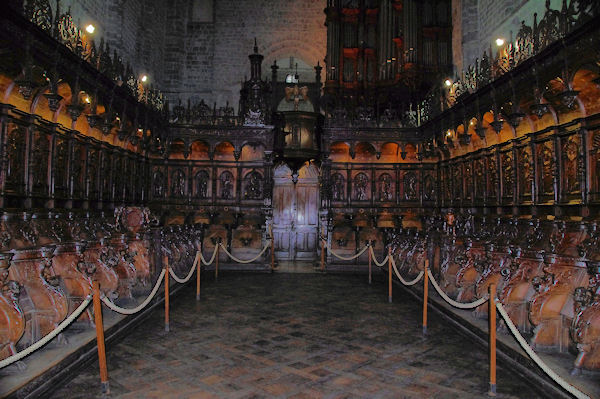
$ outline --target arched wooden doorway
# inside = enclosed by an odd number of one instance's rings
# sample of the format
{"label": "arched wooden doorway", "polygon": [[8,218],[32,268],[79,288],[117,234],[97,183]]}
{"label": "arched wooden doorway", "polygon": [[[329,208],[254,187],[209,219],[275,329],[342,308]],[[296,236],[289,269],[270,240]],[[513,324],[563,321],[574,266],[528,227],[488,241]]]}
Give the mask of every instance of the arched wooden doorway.
{"label": "arched wooden doorway", "polygon": [[297,176],[293,176],[292,171],[287,165],[282,164],[275,168],[274,175],[273,207],[274,221],[273,233],[275,240],[275,254],[278,260],[314,260],[317,254],[318,234],[318,219],[319,194],[318,185],[319,171],[315,165],[307,162],[299,170]]}

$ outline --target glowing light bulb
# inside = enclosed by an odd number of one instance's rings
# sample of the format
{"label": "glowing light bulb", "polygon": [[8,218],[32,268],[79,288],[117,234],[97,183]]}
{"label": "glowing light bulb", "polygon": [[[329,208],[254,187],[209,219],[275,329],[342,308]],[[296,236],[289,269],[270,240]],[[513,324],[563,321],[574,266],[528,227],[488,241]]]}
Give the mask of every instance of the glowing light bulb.
{"label": "glowing light bulb", "polygon": [[497,46],[501,46],[504,45],[505,41],[503,38],[497,38],[495,41],[495,42]]}
{"label": "glowing light bulb", "polygon": [[95,30],[95,29],[94,25],[90,24],[88,25],[87,25],[85,29],[88,33],[93,34]]}
{"label": "glowing light bulb", "polygon": [[444,84],[448,87],[450,87],[452,85],[452,81],[450,79],[446,79],[444,82]]}
{"label": "glowing light bulb", "polygon": [[148,78],[147,75],[143,75],[141,78],[142,83],[143,82],[146,82]]}
{"label": "glowing light bulb", "polygon": [[91,104],[91,100],[89,96],[86,96],[84,99],[85,102],[89,104],[90,102]]}

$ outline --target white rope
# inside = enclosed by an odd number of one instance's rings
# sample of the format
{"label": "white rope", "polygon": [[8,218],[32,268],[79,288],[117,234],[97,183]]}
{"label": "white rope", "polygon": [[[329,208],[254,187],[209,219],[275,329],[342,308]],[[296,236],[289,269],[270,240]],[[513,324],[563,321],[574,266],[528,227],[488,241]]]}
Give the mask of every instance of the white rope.
{"label": "white rope", "polygon": [[347,257],[341,256],[335,253],[327,243],[326,247],[332,255],[342,260],[350,261],[355,259],[362,255],[369,247],[370,246],[365,246],[361,251],[354,255],[350,257]]}
{"label": "white rope", "polygon": [[500,302],[496,302],[496,307],[515,338],[521,346],[530,357],[547,375],[568,392],[578,399],[590,399],[590,397],[567,382],[547,366],[531,348],[512,322],[509,316]]}
{"label": "white rope", "polygon": [[373,262],[379,267],[381,267],[385,265],[388,260],[389,256],[389,254],[385,257],[381,263],[377,261],[376,256],[375,254],[372,246],[369,246],[369,249],[371,253]]}
{"label": "white rope", "polygon": [[271,243],[269,240],[262,250],[255,258],[248,260],[241,260],[232,255],[226,248],[227,247],[223,246],[220,242],[221,247],[230,258],[235,261],[239,263],[243,263],[245,264],[253,262],[260,258],[264,253],[270,245]]}
{"label": "white rope", "polygon": [[114,311],[122,314],[129,315],[134,314],[142,310],[152,299],[156,294],[163,280],[165,273],[165,268],[161,272],[153,289],[149,296],[139,305],[135,308],[129,309],[123,308],[116,305],[102,294],[101,298],[104,304],[110,309]]}
{"label": "white rope", "polygon": [[169,268],[169,272],[171,276],[177,282],[181,284],[184,284],[188,282],[194,273],[194,272],[196,268],[199,256],[199,252],[197,252],[192,266],[187,276],[183,279],[179,278],[175,273],[173,269],[174,268]]}
{"label": "white rope", "polygon": [[211,258],[210,261],[207,262],[204,258],[202,253],[200,250],[200,255],[202,263],[207,266],[211,265],[214,261],[217,253],[217,249],[219,245],[220,244],[216,245]]}
{"label": "white rope", "polygon": [[391,264],[392,262],[393,269],[396,275],[403,285],[410,286],[414,285],[420,281],[424,274],[424,270],[421,270],[415,279],[411,281],[407,281],[402,278],[397,269],[394,258],[392,256]]}
{"label": "white rope", "polygon": [[441,289],[435,280],[431,272],[431,268],[427,270],[430,281],[440,296],[447,302],[451,305],[458,308],[463,309],[470,309],[475,308],[485,303],[490,297],[486,296],[475,301],[470,303],[463,303],[455,301],[446,295]]}
{"label": "white rope", "polygon": [[1,361],[0,362],[0,369],[5,367],[27,356],[45,345],[60,333],[76,319],[77,319],[90,303],[92,296],[88,295],[86,298],[74,312],[61,323],[51,332],[35,343],[23,350]]}

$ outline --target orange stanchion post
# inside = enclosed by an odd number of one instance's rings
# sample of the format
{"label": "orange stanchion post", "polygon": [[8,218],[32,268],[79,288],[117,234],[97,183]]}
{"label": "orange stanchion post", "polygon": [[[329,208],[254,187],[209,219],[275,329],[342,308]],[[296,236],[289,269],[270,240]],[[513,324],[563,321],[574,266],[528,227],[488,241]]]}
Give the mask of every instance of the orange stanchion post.
{"label": "orange stanchion post", "polygon": [[388,247],[388,299],[389,303],[392,303],[392,252],[391,247],[392,246]]}
{"label": "orange stanchion post", "polygon": [[423,293],[424,297],[423,304],[423,318],[422,327],[423,335],[427,335],[427,315],[428,293],[428,276],[429,260],[427,259],[425,260],[424,271],[424,284]]}
{"label": "orange stanchion post", "polygon": [[96,328],[98,353],[101,385],[101,390],[103,394],[108,394],[110,391],[107,368],[103,321],[102,316],[102,309],[100,295],[99,282],[94,279],[92,288],[93,290],[93,302],[94,316]]}
{"label": "orange stanchion post", "polygon": [[215,273],[215,281],[218,280],[219,259],[219,253],[221,242],[220,244],[220,240],[217,244],[216,254]]}
{"label": "orange stanchion post", "polygon": [[325,251],[326,243],[324,239],[322,239],[321,242],[321,271],[324,272],[325,270]]}
{"label": "orange stanchion post", "polygon": [[495,284],[490,284],[489,289],[489,346],[490,352],[489,356],[490,360],[490,385],[489,396],[496,396],[496,305],[495,301],[496,289]]}
{"label": "orange stanchion post", "polygon": [[198,252],[196,256],[196,276],[197,274],[196,281],[196,301],[200,301],[201,280],[201,252]]}
{"label": "orange stanchion post", "polygon": [[165,299],[164,297],[165,310],[164,314],[165,320],[165,331],[168,332],[170,331],[169,320],[169,298],[170,300],[169,293],[169,268],[168,259],[165,255],[164,260],[165,273],[164,288]]}
{"label": "orange stanchion post", "polygon": [[[370,248],[369,248],[368,252],[369,252],[368,258],[369,262],[368,267],[368,274],[369,272],[368,279],[368,283],[371,284],[372,282],[372,252]],[[371,244],[369,243],[368,245],[370,246]]]}

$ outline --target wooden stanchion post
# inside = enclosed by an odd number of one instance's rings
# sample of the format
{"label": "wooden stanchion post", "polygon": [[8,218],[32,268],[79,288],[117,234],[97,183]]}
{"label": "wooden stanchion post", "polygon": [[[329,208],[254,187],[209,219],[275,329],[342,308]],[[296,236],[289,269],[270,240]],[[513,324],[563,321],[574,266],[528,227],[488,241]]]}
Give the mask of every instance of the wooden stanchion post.
{"label": "wooden stanchion post", "polygon": [[423,293],[424,297],[423,302],[423,316],[422,329],[423,335],[427,335],[427,316],[428,294],[428,286],[429,286],[428,282],[429,278],[428,279],[429,260],[426,258],[424,268],[424,282]]}
{"label": "wooden stanchion post", "polygon": [[219,280],[218,279],[219,260],[219,256],[220,246],[221,245],[220,240],[219,241],[217,244],[215,263],[215,281]]}
{"label": "wooden stanchion post", "polygon": [[392,246],[388,247],[388,302],[392,304],[392,251],[391,247]]}
{"label": "wooden stanchion post", "polygon": [[324,272],[325,270],[325,253],[326,243],[324,239],[322,239],[321,242],[321,272]]}
{"label": "wooden stanchion post", "polygon": [[[368,283],[371,284],[372,282],[372,253],[371,248],[369,248],[368,251],[369,253],[368,258],[369,262],[368,267],[368,274],[369,272],[368,279]],[[371,246],[371,243],[366,244],[370,247]]]}
{"label": "wooden stanchion post", "polygon": [[272,273],[275,269],[275,243],[273,233],[271,228],[271,271]]}
{"label": "wooden stanchion post", "polygon": [[496,396],[496,304],[495,302],[496,288],[495,284],[490,284],[489,287],[489,344],[490,353],[489,355],[490,361],[490,385],[489,396]]}
{"label": "wooden stanchion post", "polygon": [[101,391],[104,395],[110,393],[107,368],[103,321],[102,316],[102,309],[100,295],[99,282],[94,279],[92,288],[93,290],[93,304],[95,324],[96,328],[99,365],[101,385]]}
{"label": "wooden stanchion post", "polygon": [[196,301],[200,301],[201,280],[201,250],[197,253],[196,258]]}
{"label": "wooden stanchion post", "polygon": [[164,259],[165,278],[164,283],[164,293],[165,297],[164,299],[165,309],[164,313],[165,331],[168,332],[170,331],[169,320],[169,298],[170,300],[169,293],[169,265],[167,256],[165,256]]}

